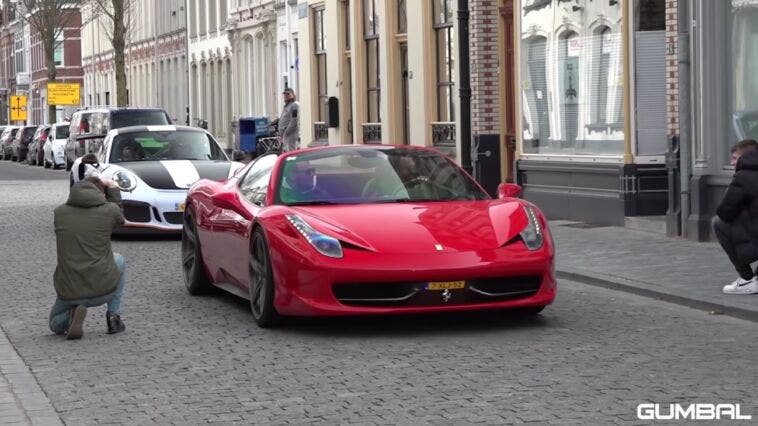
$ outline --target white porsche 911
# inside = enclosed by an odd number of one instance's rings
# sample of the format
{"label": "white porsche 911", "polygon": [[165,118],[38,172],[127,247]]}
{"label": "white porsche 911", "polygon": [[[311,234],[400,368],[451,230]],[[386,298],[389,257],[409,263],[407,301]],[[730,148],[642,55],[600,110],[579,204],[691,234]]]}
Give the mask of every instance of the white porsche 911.
{"label": "white porsche 911", "polygon": [[121,232],[139,231],[180,232],[182,228],[182,219],[185,200],[189,187],[202,178],[221,181],[229,178],[245,164],[232,161],[209,133],[203,129],[183,126],[136,126],[112,130],[108,133],[96,155],[98,159],[97,171],[101,178],[113,180],[122,190],[123,207],[126,223]]}

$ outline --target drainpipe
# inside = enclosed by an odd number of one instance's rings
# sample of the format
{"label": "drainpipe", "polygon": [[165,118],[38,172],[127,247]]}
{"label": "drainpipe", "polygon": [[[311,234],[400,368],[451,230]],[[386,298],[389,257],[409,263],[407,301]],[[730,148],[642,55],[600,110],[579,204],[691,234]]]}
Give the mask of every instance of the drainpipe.
{"label": "drainpipe", "polygon": [[473,172],[471,157],[471,98],[470,75],[469,36],[469,4],[468,0],[458,0],[457,6],[459,38],[458,43],[460,74],[460,114],[461,136],[461,167],[469,173]]}
{"label": "drainpipe", "polygon": [[690,197],[691,153],[691,141],[690,128],[691,124],[690,67],[690,36],[689,32],[690,22],[690,0],[678,0],[678,42],[677,51],[679,82],[678,87],[679,106],[680,160],[680,188],[681,236],[686,239],[688,235],[687,223],[690,213]]}

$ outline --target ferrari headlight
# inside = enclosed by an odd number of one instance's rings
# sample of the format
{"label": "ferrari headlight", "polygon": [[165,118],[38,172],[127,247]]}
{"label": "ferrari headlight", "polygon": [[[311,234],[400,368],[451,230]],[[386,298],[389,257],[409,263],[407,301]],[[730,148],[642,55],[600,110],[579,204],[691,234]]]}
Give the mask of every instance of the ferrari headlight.
{"label": "ferrari headlight", "polygon": [[523,206],[528,220],[528,226],[521,231],[520,236],[529,250],[537,250],[542,247],[544,239],[542,227],[538,219],[536,214],[532,208],[528,206]]}
{"label": "ferrari headlight", "polygon": [[296,215],[288,215],[287,218],[289,221],[308,242],[320,253],[326,256],[334,258],[343,258],[343,251],[339,240],[319,232],[314,229],[303,220],[303,219]]}
{"label": "ferrari headlight", "polygon": [[121,191],[130,192],[134,190],[137,184],[137,180],[135,176],[131,173],[125,170],[120,170],[113,174],[112,179],[115,184]]}

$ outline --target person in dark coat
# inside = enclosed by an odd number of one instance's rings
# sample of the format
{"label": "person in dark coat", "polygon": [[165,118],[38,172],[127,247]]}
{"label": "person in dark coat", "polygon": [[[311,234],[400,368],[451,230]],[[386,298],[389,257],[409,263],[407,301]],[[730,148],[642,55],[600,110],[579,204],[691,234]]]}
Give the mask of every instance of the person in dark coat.
{"label": "person in dark coat", "polygon": [[735,173],[723,199],[717,209],[717,215],[713,220],[714,232],[719,242],[740,276],[733,282],[723,287],[723,292],[729,294],[753,294],[758,293],[758,271],[754,271],[751,267],[751,263],[758,261],[758,143],[754,140],[745,140],[732,147],[732,163],[735,167]]}
{"label": "person in dark coat", "polygon": [[54,210],[54,221],[57,251],[57,265],[54,275],[54,286],[57,298],[50,314],[49,325],[54,334],[64,334],[67,339],[80,339],[87,308],[107,304],[106,322],[109,335],[122,332],[125,328],[120,316],[120,307],[125,285],[125,259],[111,249],[111,232],[125,223],[120,203],[120,191],[111,181],[103,182],[97,176],[89,176],[72,186],[67,202]]}

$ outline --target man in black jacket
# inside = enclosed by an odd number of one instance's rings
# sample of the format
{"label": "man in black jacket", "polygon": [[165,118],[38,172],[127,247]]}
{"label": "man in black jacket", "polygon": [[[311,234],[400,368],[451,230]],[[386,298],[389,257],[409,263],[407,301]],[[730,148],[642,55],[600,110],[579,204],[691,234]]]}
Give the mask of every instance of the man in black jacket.
{"label": "man in black jacket", "polygon": [[750,264],[758,260],[758,143],[754,140],[745,140],[732,147],[732,162],[736,171],[723,199],[717,209],[717,216],[713,220],[713,226],[717,238],[739,275],[735,281],[723,287],[723,292],[729,294],[753,294],[758,293],[758,279]]}

